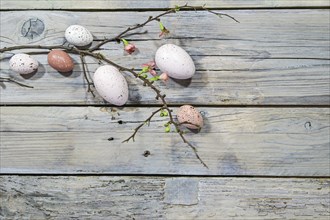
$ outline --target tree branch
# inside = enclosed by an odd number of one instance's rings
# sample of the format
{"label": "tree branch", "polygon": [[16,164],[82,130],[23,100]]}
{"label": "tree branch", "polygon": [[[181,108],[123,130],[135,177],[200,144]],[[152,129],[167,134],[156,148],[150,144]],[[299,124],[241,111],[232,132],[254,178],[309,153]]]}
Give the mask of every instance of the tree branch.
{"label": "tree branch", "polygon": [[145,121],[135,128],[133,134],[123,141],[122,142],[122,143],[127,142],[129,142],[130,139],[134,140],[133,141],[133,142],[135,141],[134,137],[135,139],[135,136],[139,130],[141,128],[145,125],[148,124],[148,127],[150,123],[152,118],[159,112],[164,108],[159,108],[159,109],[153,112],[152,113]]}
{"label": "tree branch", "polygon": [[8,82],[16,84],[23,87],[30,88],[34,88],[34,87],[23,83],[19,82],[18,81],[8,77],[0,77],[0,82]]}
{"label": "tree branch", "polygon": [[91,79],[89,79],[88,74],[86,68],[86,64],[84,59],[84,55],[80,54],[80,58],[82,63],[83,73],[85,79],[87,83],[88,88],[87,91],[88,92],[90,92],[94,98],[96,97],[91,87],[92,86],[94,86],[93,80]]}
{"label": "tree branch", "polygon": [[[193,151],[197,159],[202,163],[204,167],[208,168],[205,162],[198,155],[196,147],[189,142],[188,142],[180,128],[181,123],[177,123],[174,119],[172,111],[169,107],[164,95],[159,89],[153,85],[154,82],[145,78],[140,74],[129,68],[121,66],[99,53],[95,53],[94,51],[98,50],[107,43],[116,41],[118,42],[125,36],[136,34],[137,33],[129,33],[132,31],[143,27],[153,21],[159,21],[162,16],[180,11],[181,9],[186,10],[192,9],[197,10],[205,10],[220,17],[225,16],[230,18],[236,22],[240,22],[233,17],[227,14],[215,12],[205,7],[205,5],[201,6],[190,6],[187,4],[181,6],[177,6],[166,11],[154,17],[150,15],[147,20],[140,24],[138,24],[129,27],[114,37],[107,39],[105,39],[89,49],[80,49],[74,46],[55,45],[55,46],[27,45],[0,48],[0,53],[3,53],[7,51],[11,51],[23,49],[40,49],[44,50],[61,49],[69,53],[78,54],[81,60],[85,80],[87,81],[88,87],[88,91],[95,97],[91,86],[94,85],[92,80],[88,76],[88,72],[86,66],[87,65],[84,59],[85,56],[89,56],[101,61],[103,61],[119,69],[119,71],[129,72],[136,78],[142,81],[144,86],[150,87],[156,94],[156,99],[162,103],[162,107],[153,112],[145,121],[135,128],[133,134],[122,142],[127,142],[134,139],[137,133],[145,124],[149,124],[154,116],[159,112],[163,110],[168,110],[169,123],[174,125],[183,142],[187,144]],[[4,77],[0,77],[0,82],[10,82],[28,88],[33,88],[33,87],[19,82],[13,79]],[[32,54],[45,53],[45,51],[31,51]]]}

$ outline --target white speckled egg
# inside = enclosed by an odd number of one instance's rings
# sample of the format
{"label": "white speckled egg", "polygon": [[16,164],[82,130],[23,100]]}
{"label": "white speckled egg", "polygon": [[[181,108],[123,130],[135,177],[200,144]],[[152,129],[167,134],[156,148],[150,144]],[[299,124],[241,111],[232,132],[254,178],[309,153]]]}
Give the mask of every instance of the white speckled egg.
{"label": "white speckled egg", "polygon": [[156,64],[162,72],[167,72],[170,77],[177,79],[186,79],[190,78],[194,75],[195,71],[195,66],[193,61],[189,54],[183,49],[180,47],[173,44],[166,44],[162,46],[156,51],[155,60]]}
{"label": "white speckled egg", "polygon": [[120,73],[118,69],[110,65],[106,65],[99,67],[94,74],[93,78],[95,87],[100,96],[108,102],[117,106],[121,106],[125,104],[127,102],[128,98],[128,85],[126,80],[122,74]]}
{"label": "white speckled egg", "polygon": [[177,118],[180,124],[181,123],[186,127],[192,129],[198,129],[203,127],[203,118],[199,111],[195,110],[197,109],[190,105],[184,105],[180,107],[177,112]]}
{"label": "white speckled egg", "polygon": [[65,32],[65,37],[68,42],[76,46],[86,46],[90,44],[93,40],[93,37],[89,30],[88,31],[85,27],[78,25],[72,25],[68,27]]}
{"label": "white speckled egg", "polygon": [[9,61],[10,68],[14,71],[20,74],[28,74],[34,72],[38,69],[39,64],[38,61],[31,57],[30,55],[21,53],[22,54],[17,54],[12,57],[11,58]]}

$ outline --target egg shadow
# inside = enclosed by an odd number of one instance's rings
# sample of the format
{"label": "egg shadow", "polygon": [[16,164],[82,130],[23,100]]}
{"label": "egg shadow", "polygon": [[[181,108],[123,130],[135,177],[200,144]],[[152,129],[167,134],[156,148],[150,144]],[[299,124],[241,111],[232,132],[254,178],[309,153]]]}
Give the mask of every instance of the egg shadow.
{"label": "egg shadow", "polygon": [[10,54],[12,53],[5,53],[1,56],[4,56],[0,58],[0,62],[7,61],[8,59],[8,62],[11,58],[11,57],[15,55],[14,53]]}
{"label": "egg shadow", "polygon": [[[56,78],[61,77],[71,78],[75,78],[80,77],[83,73],[82,64],[77,62],[76,60],[71,57],[74,63],[74,69],[70,71],[66,72],[61,72],[56,70],[49,65],[48,74]],[[85,66],[87,66],[87,70],[86,71],[88,75],[89,74],[88,65]]]}
{"label": "egg shadow", "polygon": [[44,65],[39,63],[39,65],[38,69],[28,74],[20,74],[22,78],[26,79],[27,80],[37,80],[43,77],[46,71],[46,70]]}
{"label": "egg shadow", "polygon": [[[83,46],[76,46],[77,48],[83,50],[88,49],[92,46],[93,42],[93,40],[90,44]],[[70,45],[70,44],[69,43],[69,45]]]}
{"label": "egg shadow", "polygon": [[142,97],[140,93],[138,88],[130,89],[129,87],[129,95],[128,100],[133,104],[140,104],[142,99]]}
{"label": "egg shadow", "polygon": [[200,133],[201,129],[195,129],[187,128],[189,131],[195,134],[196,134]]}
{"label": "egg shadow", "polygon": [[6,89],[6,86],[4,82],[0,82],[0,86],[2,89]]}
{"label": "egg shadow", "polygon": [[208,117],[208,112],[204,110],[200,110],[202,111],[198,111],[201,113],[203,120],[203,124],[204,124],[200,131],[200,133],[208,134],[210,133],[212,129],[212,125]]}
{"label": "egg shadow", "polygon": [[175,81],[175,83],[180,85],[184,87],[189,87],[192,81],[192,78],[186,79],[179,79],[171,78],[174,83]]}
{"label": "egg shadow", "polygon": [[72,71],[64,72],[58,71],[58,73],[65,77],[69,77],[73,74],[73,70],[70,70]]}
{"label": "egg shadow", "polygon": [[[195,65],[196,69],[196,71],[192,78],[190,80],[193,82],[208,82],[208,77],[207,72],[208,68],[203,65],[202,59],[208,56],[208,55],[204,53],[199,50],[195,50],[192,52],[188,52],[188,53],[191,57]],[[201,39],[192,38],[188,38],[182,37],[178,39],[179,45],[180,46],[181,46],[188,49],[189,48],[191,43],[193,40],[200,41],[201,41]],[[207,86],[208,83],[198,83],[198,89],[202,89]],[[204,39],[205,43],[207,43],[206,39],[205,41]]]}

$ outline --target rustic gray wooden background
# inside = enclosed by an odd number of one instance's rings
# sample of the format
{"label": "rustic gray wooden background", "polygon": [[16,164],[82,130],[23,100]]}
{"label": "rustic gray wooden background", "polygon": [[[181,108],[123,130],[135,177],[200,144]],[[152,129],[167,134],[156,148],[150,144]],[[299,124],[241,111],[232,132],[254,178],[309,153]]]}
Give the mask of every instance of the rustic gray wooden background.
{"label": "rustic gray wooden background", "polygon": [[[73,75],[64,76],[50,68],[44,55],[35,56],[42,63],[37,74],[25,79],[9,70],[7,62],[10,54],[1,54],[1,76],[12,76],[18,80],[34,86],[34,90],[10,84],[0,84],[1,89],[0,210],[0,219],[254,219],[329,219],[330,213],[329,108],[330,96],[330,52],[329,1],[325,0],[245,0],[166,1],[148,0],[139,1],[109,0],[82,1],[66,0],[1,0],[1,26],[0,39],[1,47],[25,44],[40,44],[53,45],[62,43],[65,29],[72,24],[79,24],[88,28],[98,40],[105,36],[113,36],[133,24],[142,22],[150,15],[155,15],[177,4],[207,5],[217,11],[223,9],[242,23],[238,24],[227,18],[220,19],[203,11],[187,11],[161,19],[173,33],[169,39],[158,39],[157,24],[148,25],[142,30],[148,30],[147,34],[131,37],[141,52],[134,56],[123,56],[122,47],[116,44],[108,44],[102,53],[120,64],[130,67],[138,67],[151,58],[158,47],[166,42],[180,45],[190,53],[196,64],[197,72],[190,82],[184,85],[172,80],[166,85],[160,83],[156,84],[167,94],[168,101],[175,107],[187,103],[197,106],[205,117],[205,126],[199,134],[188,134],[187,138],[197,146],[200,155],[208,165],[209,169],[204,168],[176,134],[164,134],[162,118],[156,119],[149,127],[142,129],[135,142],[121,144],[122,140],[130,135],[135,126],[150,114],[158,103],[154,98],[154,94],[133,78],[126,76],[130,86],[130,97],[128,105],[123,108],[116,108],[86,93],[86,83],[83,78],[81,66],[76,65]],[[22,26],[30,19],[43,22],[45,30],[32,36],[22,34]],[[89,69],[93,72],[98,65],[89,59]],[[143,154],[147,149],[151,154],[147,158]],[[78,65],[79,59],[74,57]]]}

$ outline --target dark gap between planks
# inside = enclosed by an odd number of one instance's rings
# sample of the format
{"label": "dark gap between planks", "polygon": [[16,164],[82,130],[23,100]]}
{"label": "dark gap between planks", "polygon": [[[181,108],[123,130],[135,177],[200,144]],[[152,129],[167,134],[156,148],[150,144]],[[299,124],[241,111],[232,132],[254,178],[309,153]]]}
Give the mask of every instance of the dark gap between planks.
{"label": "dark gap between planks", "polygon": [[289,178],[306,179],[326,179],[330,178],[330,176],[295,176],[268,175],[210,175],[188,174],[148,174],[120,173],[96,173],[90,172],[92,173],[84,172],[86,173],[81,172],[83,173],[0,173],[0,176],[14,176],[12,175],[19,176],[64,176],[62,177],[69,176],[112,176],[135,177],[180,177],[203,178],[260,178],[265,179],[276,178],[291,179]]}
{"label": "dark gap between planks", "polygon": [[[34,11],[67,11],[80,12],[78,11],[85,12],[139,12],[156,11],[154,12],[161,11],[165,11],[170,9],[172,8],[127,8],[105,9],[100,9],[102,8],[96,9],[57,9],[41,8],[39,9],[0,9],[0,11],[27,11],[25,10]],[[290,10],[311,9],[330,9],[330,5],[328,6],[290,6],[268,7],[234,7],[230,8],[212,7],[207,7],[207,4],[206,7],[211,10],[231,11],[238,10]],[[198,9],[200,10],[189,9],[182,9],[179,11],[205,11],[201,9]]]}

